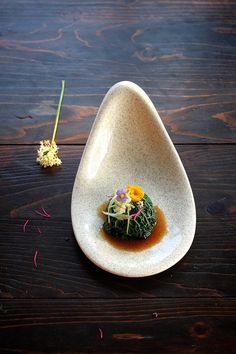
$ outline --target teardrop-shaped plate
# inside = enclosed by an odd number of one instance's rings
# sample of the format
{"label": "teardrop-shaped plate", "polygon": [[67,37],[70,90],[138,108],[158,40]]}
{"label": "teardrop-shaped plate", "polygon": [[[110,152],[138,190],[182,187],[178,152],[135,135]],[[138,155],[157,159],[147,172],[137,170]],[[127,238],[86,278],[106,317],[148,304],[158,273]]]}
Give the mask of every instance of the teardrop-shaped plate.
{"label": "teardrop-shaped plate", "polygon": [[[107,93],[102,103],[93,126],[80,163],[74,185],[72,197],[72,222],[75,235],[79,245],[87,257],[99,267],[114,274],[129,277],[143,277],[162,272],[175,264],[184,256],[191,246],[194,237],[196,222],[195,204],[191,188],[186,173],[179,157],[152,102],[141,88],[132,82],[124,81],[116,84]],[[116,248],[103,237],[100,231],[103,221],[99,215],[98,208],[108,197],[114,190],[128,184],[136,184],[141,185],[143,189],[151,198],[154,205],[159,205],[165,214],[168,226],[168,232],[160,242],[150,248],[137,252],[123,250]]]}

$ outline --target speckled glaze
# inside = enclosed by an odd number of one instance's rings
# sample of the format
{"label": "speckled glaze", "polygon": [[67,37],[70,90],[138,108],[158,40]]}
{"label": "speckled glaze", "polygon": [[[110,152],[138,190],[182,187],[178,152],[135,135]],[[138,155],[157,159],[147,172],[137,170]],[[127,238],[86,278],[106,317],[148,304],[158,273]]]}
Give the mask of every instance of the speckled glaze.
{"label": "speckled glaze", "polygon": [[[80,247],[87,257],[98,266],[105,270],[118,275],[128,277],[143,277],[162,272],[175,264],[184,256],[191,246],[194,237],[196,222],[196,216],[195,205],[191,188],[186,174],[180,159],[152,102],[141,88],[132,82],[123,81],[113,86],[106,95],[102,103],[93,126],[78,170],[73,189],[71,210],[74,233]],[[148,249],[138,252],[126,251],[117,249],[104,239],[99,231],[103,222],[97,211],[98,207],[113,193],[115,188],[122,187],[128,184],[139,184],[150,197],[155,205],[159,205],[166,215],[168,231],[161,242]]]}

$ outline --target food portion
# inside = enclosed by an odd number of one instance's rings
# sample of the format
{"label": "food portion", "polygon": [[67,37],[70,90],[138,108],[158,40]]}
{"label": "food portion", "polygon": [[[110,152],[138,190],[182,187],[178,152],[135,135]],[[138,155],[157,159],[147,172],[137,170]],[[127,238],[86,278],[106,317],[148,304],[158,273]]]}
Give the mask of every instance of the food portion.
{"label": "food portion", "polygon": [[110,198],[106,210],[102,212],[106,215],[106,219],[103,225],[104,230],[110,235],[124,239],[131,240],[137,240],[146,239],[149,237],[157,223],[157,216],[151,200],[148,195],[144,192],[140,186],[136,185],[127,185],[127,186],[116,191]]}

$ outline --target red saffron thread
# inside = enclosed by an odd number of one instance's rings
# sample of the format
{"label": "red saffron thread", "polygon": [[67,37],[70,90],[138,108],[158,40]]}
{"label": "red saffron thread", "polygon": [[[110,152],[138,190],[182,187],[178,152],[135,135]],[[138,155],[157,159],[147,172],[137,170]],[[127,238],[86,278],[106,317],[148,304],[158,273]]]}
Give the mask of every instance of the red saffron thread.
{"label": "red saffron thread", "polygon": [[103,331],[100,327],[99,329],[100,335],[100,339],[103,339]]}
{"label": "red saffron thread", "polygon": [[37,210],[35,210],[35,214],[36,212],[37,214],[46,218],[50,218],[51,216],[47,214],[41,212]]}
{"label": "red saffron thread", "polygon": [[47,217],[51,217],[51,216],[42,206],[41,210],[42,209],[44,213]]}
{"label": "red saffron thread", "polygon": [[41,230],[38,226],[37,228],[39,234],[42,234]]}
{"label": "red saffron thread", "polygon": [[33,262],[36,269],[37,267],[37,258],[38,252],[36,249],[33,259]]}
{"label": "red saffron thread", "polygon": [[26,232],[26,227],[29,222],[29,219],[27,219],[23,225],[23,232]]}

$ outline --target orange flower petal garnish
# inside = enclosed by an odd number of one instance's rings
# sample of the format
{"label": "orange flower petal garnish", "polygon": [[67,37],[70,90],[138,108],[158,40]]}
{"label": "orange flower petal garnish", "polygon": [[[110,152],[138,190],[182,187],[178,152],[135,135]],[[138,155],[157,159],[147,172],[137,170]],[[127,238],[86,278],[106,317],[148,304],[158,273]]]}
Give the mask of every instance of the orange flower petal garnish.
{"label": "orange flower petal garnish", "polygon": [[137,202],[141,200],[144,196],[144,192],[140,186],[136,185],[127,185],[127,193],[130,198],[131,198],[132,202]]}

